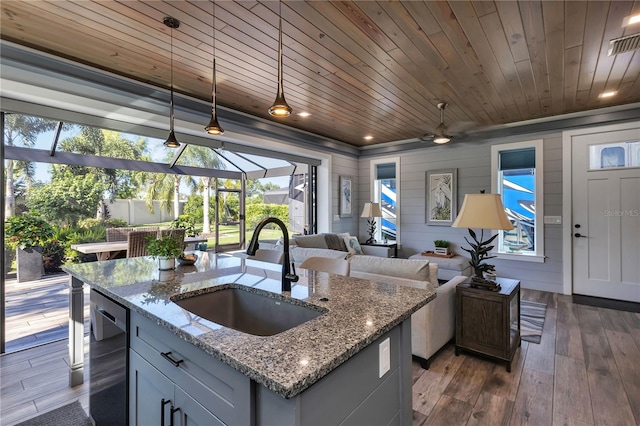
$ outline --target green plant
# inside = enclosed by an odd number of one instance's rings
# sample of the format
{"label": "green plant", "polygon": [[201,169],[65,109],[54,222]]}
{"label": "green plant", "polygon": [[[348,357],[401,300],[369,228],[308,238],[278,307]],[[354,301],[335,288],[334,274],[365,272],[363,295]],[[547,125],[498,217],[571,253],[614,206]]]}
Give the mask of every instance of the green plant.
{"label": "green plant", "polygon": [[435,240],[434,242],[434,246],[440,248],[448,248],[450,244],[449,241],[445,240]]}
{"label": "green plant", "polygon": [[183,249],[179,241],[167,235],[161,238],[155,238],[151,236],[146,239],[147,243],[147,250],[151,256],[155,257],[163,257],[178,256],[182,253]]}
{"label": "green plant", "polygon": [[189,215],[181,214],[174,220],[170,224],[170,228],[174,229],[185,228],[185,235],[193,237],[196,236],[195,221]]}
{"label": "green plant", "polygon": [[46,273],[52,273],[61,272],[60,266],[65,262],[65,247],[58,240],[52,240],[45,243],[42,247],[42,255],[44,264],[44,268]]}
{"label": "green plant", "polygon": [[44,243],[53,238],[55,232],[53,227],[46,221],[33,213],[23,213],[22,215],[9,217],[5,223],[5,232],[7,245],[14,249],[16,248],[25,249],[43,245]]}
{"label": "green plant", "polygon": [[78,226],[82,228],[94,228],[98,226],[105,228],[112,228],[127,227],[128,225],[127,221],[120,219],[111,218],[107,219],[88,218],[82,220],[78,222]]}

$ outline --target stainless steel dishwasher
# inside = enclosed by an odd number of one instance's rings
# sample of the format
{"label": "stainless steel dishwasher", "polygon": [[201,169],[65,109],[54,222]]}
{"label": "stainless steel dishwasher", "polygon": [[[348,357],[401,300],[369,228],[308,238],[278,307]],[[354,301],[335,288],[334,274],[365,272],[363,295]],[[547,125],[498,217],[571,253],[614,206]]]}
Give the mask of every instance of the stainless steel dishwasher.
{"label": "stainless steel dishwasher", "polygon": [[89,355],[90,363],[89,367],[90,383],[90,414],[97,426],[128,425],[128,385],[127,381],[128,363],[128,350],[129,310],[92,288],[90,295],[91,329]]}

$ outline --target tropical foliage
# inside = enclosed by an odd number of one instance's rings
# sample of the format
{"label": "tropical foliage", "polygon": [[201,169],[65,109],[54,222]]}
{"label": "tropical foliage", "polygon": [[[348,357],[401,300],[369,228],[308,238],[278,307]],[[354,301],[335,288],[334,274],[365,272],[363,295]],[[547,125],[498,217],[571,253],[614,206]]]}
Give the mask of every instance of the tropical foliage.
{"label": "tropical foliage", "polygon": [[495,265],[482,262],[488,259],[497,257],[489,255],[489,253],[494,247],[493,245],[489,245],[494,241],[498,234],[494,235],[486,241],[482,241],[477,238],[477,234],[471,229],[468,230],[474,242],[472,244],[465,236],[465,240],[470,245],[472,249],[468,249],[463,247],[461,248],[466,251],[471,255],[471,259],[469,262],[470,266],[474,269],[475,276],[479,278],[483,278],[483,272],[491,272],[495,270]]}
{"label": "tropical foliage", "polygon": [[17,248],[24,249],[41,246],[54,236],[54,228],[48,222],[37,215],[32,213],[24,213],[18,216],[13,216],[6,219],[5,227],[6,244],[13,249]]}

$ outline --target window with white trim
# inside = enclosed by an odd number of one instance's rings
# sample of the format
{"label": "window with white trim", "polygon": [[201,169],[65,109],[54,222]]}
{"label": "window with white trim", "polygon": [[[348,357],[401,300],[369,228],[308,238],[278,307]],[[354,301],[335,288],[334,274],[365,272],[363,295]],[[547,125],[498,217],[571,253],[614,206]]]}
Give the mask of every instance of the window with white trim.
{"label": "window with white trim", "polygon": [[530,141],[492,146],[492,193],[500,193],[507,216],[515,228],[508,231],[500,231],[494,251],[499,257],[505,258],[538,261],[544,260],[543,197],[543,145],[542,140]]}
{"label": "window with white trim", "polygon": [[376,230],[374,237],[377,241],[399,241],[399,209],[400,203],[399,178],[399,157],[390,158],[375,160],[371,161],[372,191],[372,201],[380,203],[382,214],[382,218],[378,218]]}

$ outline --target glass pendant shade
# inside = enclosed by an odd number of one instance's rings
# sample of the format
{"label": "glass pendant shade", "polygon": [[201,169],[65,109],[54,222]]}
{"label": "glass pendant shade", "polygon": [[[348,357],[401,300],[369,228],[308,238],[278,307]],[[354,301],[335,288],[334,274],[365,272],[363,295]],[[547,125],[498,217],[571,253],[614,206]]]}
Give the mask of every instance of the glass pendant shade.
{"label": "glass pendant shade", "polygon": [[439,144],[444,144],[450,142],[451,139],[447,136],[443,135],[436,135],[433,140],[434,143]]}
{"label": "glass pendant shade", "polygon": [[211,117],[209,123],[205,128],[205,130],[208,134],[216,136],[221,135],[225,132],[224,131],[218,122],[217,117],[216,90],[216,62],[215,57],[216,53],[215,46],[215,2],[214,0],[212,13],[213,19],[212,27],[213,33],[213,57],[212,68],[213,72],[212,79],[212,108]]}
{"label": "glass pendant shade", "polygon": [[288,117],[292,112],[292,108],[287,103],[284,96],[283,87],[283,62],[282,55],[283,57],[282,48],[282,25],[281,2],[279,4],[279,34],[278,57],[278,92],[275,101],[268,111],[270,115],[280,117]]}
{"label": "glass pendant shade", "polygon": [[170,17],[165,17],[162,22],[171,29],[171,49],[170,84],[171,82],[170,91],[170,129],[168,139],[164,142],[164,146],[170,148],[176,148],[180,147],[180,143],[177,140],[174,130],[174,105],[173,82],[173,29],[178,28],[180,24],[179,21],[174,18]]}

